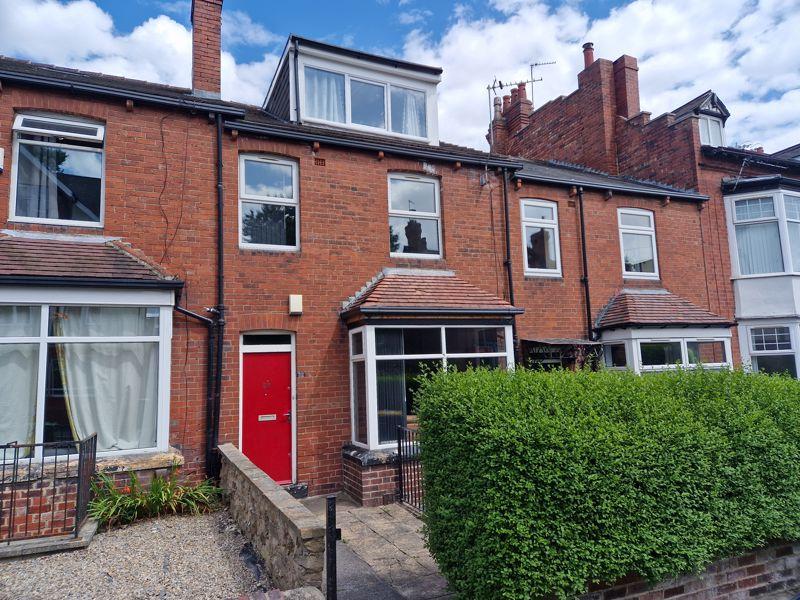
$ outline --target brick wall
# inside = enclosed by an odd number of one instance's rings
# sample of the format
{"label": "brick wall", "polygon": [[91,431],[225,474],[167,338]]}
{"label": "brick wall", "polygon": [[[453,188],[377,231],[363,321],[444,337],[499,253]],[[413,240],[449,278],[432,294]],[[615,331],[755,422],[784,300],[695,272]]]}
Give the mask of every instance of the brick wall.
{"label": "brick wall", "polygon": [[371,465],[365,465],[357,458],[344,454],[342,459],[343,477],[343,490],[358,503],[364,506],[380,506],[393,503],[397,500],[398,486],[398,467],[396,463]]}
{"label": "brick wall", "polygon": [[755,598],[791,599],[800,594],[800,544],[774,544],[756,552],[734,558],[718,561],[699,574],[680,577],[652,585],[638,578],[626,578],[608,587],[596,586],[580,600],[740,600]]}
{"label": "brick wall", "polygon": [[72,532],[75,525],[77,500],[77,476],[62,479],[38,480],[30,484],[26,481],[6,485],[0,493],[0,542],[13,538],[29,538],[45,536],[54,536]]}

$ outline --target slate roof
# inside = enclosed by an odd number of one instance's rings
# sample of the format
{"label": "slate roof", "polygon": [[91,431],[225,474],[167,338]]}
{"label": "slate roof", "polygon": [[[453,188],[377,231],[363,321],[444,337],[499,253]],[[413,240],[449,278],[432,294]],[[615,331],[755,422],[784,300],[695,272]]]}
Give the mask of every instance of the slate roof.
{"label": "slate roof", "polygon": [[31,237],[5,234],[0,234],[0,284],[38,284],[81,285],[128,287],[154,287],[177,288],[183,286],[182,282],[168,275],[158,267],[144,260],[117,240],[98,238],[74,239],[78,236],[60,237]]}
{"label": "slate roof", "polygon": [[797,191],[800,191],[800,179],[787,177],[775,174],[777,175],[765,175],[750,177],[733,177],[723,178],[722,183],[722,191],[727,194],[739,193],[743,192],[752,191],[773,190],[779,188],[789,189]]}
{"label": "slate roof", "polygon": [[704,155],[714,159],[729,160],[742,164],[745,160],[748,164],[757,165],[769,168],[778,169],[782,172],[787,171],[800,172],[800,161],[781,157],[774,154],[769,154],[741,148],[727,147],[702,146],[701,151]]}
{"label": "slate roof", "polygon": [[522,313],[523,310],[515,307],[508,302],[456,276],[450,271],[442,271],[415,269],[385,269],[360,291],[343,304],[342,316],[346,317],[357,312],[385,314],[479,314],[509,315]]}
{"label": "slate roof", "polygon": [[785,148],[777,152],[770,154],[771,157],[792,160],[800,161],[800,143],[792,146]]}
{"label": "slate roof", "polygon": [[555,161],[544,161],[522,160],[523,168],[515,174],[515,177],[525,180],[549,183],[562,183],[600,190],[608,190],[646,196],[666,197],[696,201],[706,201],[708,197],[697,192],[678,188],[664,184],[622,176],[613,176],[604,172],[579,165]]}
{"label": "slate roof", "polygon": [[[677,120],[690,115],[707,114],[720,117],[725,122],[730,115],[730,113],[726,106],[712,90],[708,90],[683,105],[671,111],[675,116]],[[703,107],[709,104],[715,108],[710,109]]]}
{"label": "slate roof", "polygon": [[662,289],[624,290],[612,297],[608,303],[600,312],[595,323],[595,328],[599,330],[628,327],[682,327],[689,326],[712,327],[729,327],[736,324],[731,320],[703,309],[683,298]]}

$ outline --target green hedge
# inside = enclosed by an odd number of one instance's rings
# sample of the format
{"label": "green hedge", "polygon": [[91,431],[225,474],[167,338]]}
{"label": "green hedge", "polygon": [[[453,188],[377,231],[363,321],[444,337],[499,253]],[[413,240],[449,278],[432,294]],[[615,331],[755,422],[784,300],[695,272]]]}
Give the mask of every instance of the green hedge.
{"label": "green hedge", "polygon": [[800,382],[787,378],[736,372],[686,371],[638,376],[625,372],[512,372],[478,370],[461,373],[445,372],[431,375],[418,392],[425,489],[425,521],[429,547],[442,571],[461,598],[483,599],[573,598],[586,590],[588,582],[609,583],[631,573],[656,581],[677,574],[700,570],[716,559],[754,549],[772,540],[800,540]]}

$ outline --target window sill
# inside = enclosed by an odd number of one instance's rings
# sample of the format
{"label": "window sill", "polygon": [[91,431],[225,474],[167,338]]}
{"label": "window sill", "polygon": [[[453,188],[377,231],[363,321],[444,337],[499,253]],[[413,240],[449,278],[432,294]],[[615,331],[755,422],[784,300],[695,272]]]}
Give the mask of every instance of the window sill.
{"label": "window sill", "polygon": [[160,451],[144,452],[119,456],[97,456],[96,467],[98,472],[109,473],[164,469],[183,466],[185,457],[175,448],[171,447],[166,451]]}
{"label": "window sill", "polygon": [[83,221],[75,221],[52,219],[45,219],[22,217],[17,217],[16,216],[7,218],[9,223],[15,223],[51,226],[98,229],[103,229],[104,224],[102,223]]}
{"label": "window sill", "polygon": [[653,281],[660,281],[660,275],[641,275],[627,274],[623,274],[623,280],[632,280]]}
{"label": "window sill", "polygon": [[524,274],[524,280],[564,280],[563,274],[559,273],[551,273],[553,274],[546,273],[530,272],[526,271]]}
{"label": "window sill", "polygon": [[238,248],[242,251],[246,251],[261,254],[300,254],[300,247],[285,247],[251,244],[240,244]]}

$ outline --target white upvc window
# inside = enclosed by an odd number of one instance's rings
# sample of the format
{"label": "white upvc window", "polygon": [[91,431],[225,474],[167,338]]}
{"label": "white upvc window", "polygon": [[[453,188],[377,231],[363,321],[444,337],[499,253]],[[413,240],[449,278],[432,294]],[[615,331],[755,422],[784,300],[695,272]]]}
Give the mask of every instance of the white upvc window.
{"label": "white upvc window", "polygon": [[561,265],[558,218],[558,208],[557,203],[549,201],[533,199],[522,199],[520,207],[521,213],[525,274],[536,276],[558,276],[562,274]]}
{"label": "white upvc window", "polygon": [[705,115],[701,115],[699,121],[700,136],[702,145],[721,147],[725,145],[724,124],[720,118]]}
{"label": "white upvc window", "polygon": [[379,79],[317,64],[304,64],[302,71],[302,85],[304,92],[302,117],[304,121],[341,125],[366,131],[386,133],[418,140],[427,140],[429,136],[428,117],[428,97],[426,91],[408,84]]}
{"label": "white upvc window", "polygon": [[619,208],[618,213],[618,220],[623,274],[625,278],[659,279],[659,275],[654,213],[648,210],[629,208]]}
{"label": "white upvc window", "polygon": [[800,193],[777,190],[770,192],[758,192],[725,197],[728,217],[734,275],[738,277],[754,277],[787,273],[800,273]]}
{"label": "white upvc window", "polygon": [[768,326],[749,327],[749,350],[752,370],[768,373],[788,373],[797,378],[796,359],[792,331],[794,327],[787,325],[768,325]]}
{"label": "white upvc window", "polygon": [[239,161],[239,234],[240,246],[244,248],[287,251],[297,250],[299,246],[299,196],[298,165],[296,161],[277,157],[249,154],[242,154]]}
{"label": "white upvc window", "polygon": [[722,368],[730,365],[730,357],[729,342],[724,339],[706,338],[657,338],[637,341],[639,365],[642,371],[656,371],[679,367],[688,368],[693,368],[701,366],[705,368]]}
{"label": "white upvc window", "polygon": [[624,369],[628,368],[629,362],[627,355],[627,350],[625,342],[618,342],[603,345],[603,351],[604,363],[607,369]]}
{"label": "white upvc window", "polygon": [[469,367],[512,368],[514,363],[511,326],[444,326],[436,325],[414,326],[389,326],[367,325],[350,331],[351,401],[352,443],[372,449],[396,448],[398,426],[412,426],[416,419],[416,407],[414,395],[418,387],[418,377],[427,371],[447,367],[463,370]]}
{"label": "white upvc window", "polygon": [[441,239],[440,194],[439,180],[435,178],[403,174],[390,174],[388,178],[390,256],[433,259],[442,258]]}
{"label": "white upvc window", "polygon": [[9,220],[13,221],[91,227],[102,227],[104,207],[104,152],[103,147],[105,127],[97,123],[71,118],[26,113],[16,115],[13,126],[13,137]]}
{"label": "white upvc window", "polygon": [[[46,296],[40,291],[21,288],[4,292],[0,305],[0,412],[0,444],[15,442],[22,444],[78,441],[96,432],[99,455],[112,455],[166,450],[168,446],[171,325],[171,293],[63,290],[56,294],[58,302],[36,302]],[[48,453],[39,446],[36,459]]]}

